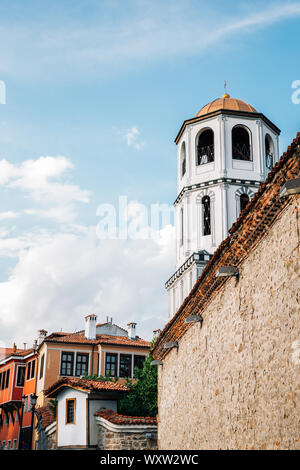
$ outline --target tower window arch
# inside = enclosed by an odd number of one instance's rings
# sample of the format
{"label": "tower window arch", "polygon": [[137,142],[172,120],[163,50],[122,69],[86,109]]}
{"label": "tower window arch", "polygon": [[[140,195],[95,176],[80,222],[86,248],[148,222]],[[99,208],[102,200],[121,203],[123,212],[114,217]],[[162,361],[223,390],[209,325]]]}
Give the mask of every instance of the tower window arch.
{"label": "tower window arch", "polygon": [[242,195],[241,193],[240,200],[240,212],[242,212],[244,210],[248,203],[250,199],[249,200],[249,195],[245,193],[243,193]]}
{"label": "tower window arch", "polygon": [[235,194],[236,204],[236,218],[238,218],[240,214],[245,208],[249,201],[253,198],[254,194],[254,192],[248,187],[244,186],[236,190]]}
{"label": "tower window arch", "polygon": [[267,169],[272,169],[272,168],[274,164],[274,146],[273,141],[270,135],[268,134],[266,134],[265,139],[265,157],[266,165]]}
{"label": "tower window arch", "polygon": [[202,198],[203,214],[203,234],[204,236],[211,235],[211,205],[210,198],[209,196],[205,196]]}
{"label": "tower window arch", "polygon": [[243,126],[237,125],[232,130],[232,158],[235,160],[251,161],[252,159],[251,150],[250,131]]}
{"label": "tower window arch", "polygon": [[196,161],[197,165],[202,165],[208,163],[210,163],[214,161],[214,134],[213,130],[209,128],[210,129],[206,129],[201,132],[198,138],[197,145],[197,149],[196,156],[197,154],[197,159]]}
{"label": "tower window arch", "polygon": [[181,177],[183,177],[185,175],[186,171],[186,149],[185,142],[183,142],[181,149],[181,159],[180,157],[181,164]]}

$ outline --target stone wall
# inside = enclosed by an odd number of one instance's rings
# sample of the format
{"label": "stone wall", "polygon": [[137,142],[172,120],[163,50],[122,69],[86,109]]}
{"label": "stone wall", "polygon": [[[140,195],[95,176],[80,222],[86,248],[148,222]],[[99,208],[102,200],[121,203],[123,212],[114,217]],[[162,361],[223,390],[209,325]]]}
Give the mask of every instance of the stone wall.
{"label": "stone wall", "polygon": [[300,231],[299,218],[300,198],[293,201],[278,218],[273,226],[240,266],[240,279],[229,278],[224,285],[214,296],[202,314],[204,319],[202,327],[199,323],[191,326],[180,340],[178,349],[172,349],[164,359],[164,365],[159,368],[159,416],[158,421],[159,449],[300,449],[300,326],[299,237]]}
{"label": "stone wall", "polygon": [[[122,417],[117,425],[116,422],[112,422],[98,415],[96,421],[98,425],[98,449],[103,450],[157,450],[157,427],[156,425],[128,423],[132,418],[125,419]],[[114,418],[119,415],[114,414]]]}

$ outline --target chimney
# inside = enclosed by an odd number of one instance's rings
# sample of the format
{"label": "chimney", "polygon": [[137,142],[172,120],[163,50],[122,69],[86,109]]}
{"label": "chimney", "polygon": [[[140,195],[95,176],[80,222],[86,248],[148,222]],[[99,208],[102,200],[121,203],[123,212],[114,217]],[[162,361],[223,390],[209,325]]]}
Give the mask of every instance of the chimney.
{"label": "chimney", "polygon": [[27,347],[27,343],[23,343],[23,348],[25,351]]}
{"label": "chimney", "polygon": [[127,324],[128,328],[128,337],[132,339],[136,339],[136,327],[137,323],[132,322]]}
{"label": "chimney", "polygon": [[97,316],[93,314],[89,315],[88,314],[85,318],[85,337],[88,339],[95,340],[96,338],[96,330]]}
{"label": "chimney", "polygon": [[13,345],[13,353],[16,353],[17,347],[15,342]]}
{"label": "chimney", "polygon": [[38,334],[37,344],[40,345],[44,340],[47,335],[47,331],[43,329],[40,330],[38,330],[38,332],[39,336]]}

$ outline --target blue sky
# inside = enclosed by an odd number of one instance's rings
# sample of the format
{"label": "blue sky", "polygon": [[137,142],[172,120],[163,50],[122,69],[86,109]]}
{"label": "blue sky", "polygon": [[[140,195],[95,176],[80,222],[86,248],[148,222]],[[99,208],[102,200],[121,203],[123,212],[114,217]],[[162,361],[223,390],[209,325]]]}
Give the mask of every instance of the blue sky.
{"label": "blue sky", "polygon": [[[97,222],[96,209],[102,203],[116,203],[120,194],[146,205],[157,202],[171,204],[176,196],[176,150],[174,139],[184,119],[192,117],[208,102],[222,95],[225,78],[231,96],[245,100],[262,112],[281,129],[281,151],[285,150],[300,128],[300,106],[292,103],[292,81],[300,80],[299,47],[300,1],[278,1],[126,0],[29,1],[0,0],[0,79],[6,84],[6,104],[0,105],[0,335],[3,342],[32,340],[37,328],[72,330],[83,326],[83,316],[94,311],[102,320],[108,314],[124,326],[130,320],[138,320],[141,334],[150,335],[152,330],[162,326],[167,318],[167,299],[163,286],[174,268],[174,254],[171,248],[172,229],[167,227],[160,242],[99,242],[94,233]],[[117,290],[121,299],[114,298]]]}

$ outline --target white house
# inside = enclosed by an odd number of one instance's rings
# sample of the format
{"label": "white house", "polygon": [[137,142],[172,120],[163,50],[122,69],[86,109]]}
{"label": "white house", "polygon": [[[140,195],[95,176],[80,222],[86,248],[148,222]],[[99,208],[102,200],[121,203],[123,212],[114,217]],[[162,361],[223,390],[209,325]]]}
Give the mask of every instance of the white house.
{"label": "white house", "polygon": [[78,378],[63,378],[51,386],[46,392],[47,398],[56,398],[57,402],[56,423],[56,448],[81,448],[96,447],[97,443],[97,424],[95,418],[95,413],[101,409],[105,408],[117,412],[118,410],[118,401],[129,389],[124,385],[124,381],[113,382],[105,381],[107,382]]}

